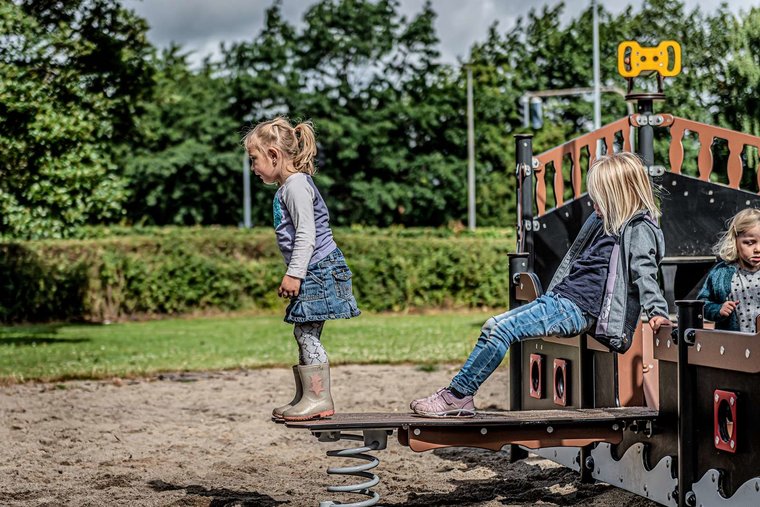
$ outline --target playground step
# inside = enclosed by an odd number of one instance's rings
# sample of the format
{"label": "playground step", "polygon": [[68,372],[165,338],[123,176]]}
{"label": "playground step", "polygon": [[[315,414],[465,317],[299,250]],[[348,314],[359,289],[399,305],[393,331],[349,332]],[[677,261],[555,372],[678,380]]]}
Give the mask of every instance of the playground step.
{"label": "playground step", "polygon": [[622,407],[618,408],[602,408],[580,409],[513,411],[478,411],[474,417],[466,418],[432,418],[417,416],[411,413],[338,413],[326,419],[298,422],[286,422],[287,427],[308,429],[314,431],[323,431],[372,428],[377,429],[393,429],[411,426],[418,427],[432,426],[437,427],[460,427],[546,425],[544,424],[571,425],[593,423],[624,422],[638,420],[651,420],[657,417],[659,411],[646,407]]}
{"label": "playground step", "polygon": [[286,423],[287,427],[308,429],[322,440],[333,441],[340,439],[345,431],[384,431],[390,434],[396,429],[399,442],[417,452],[443,447],[475,447],[497,450],[508,444],[522,445],[530,448],[551,447],[580,447],[596,442],[621,443],[625,425],[635,422],[639,425],[657,417],[658,411],[643,407],[626,407],[622,408],[609,408],[488,412],[478,412],[474,418],[427,418],[408,413],[338,413],[329,419]]}

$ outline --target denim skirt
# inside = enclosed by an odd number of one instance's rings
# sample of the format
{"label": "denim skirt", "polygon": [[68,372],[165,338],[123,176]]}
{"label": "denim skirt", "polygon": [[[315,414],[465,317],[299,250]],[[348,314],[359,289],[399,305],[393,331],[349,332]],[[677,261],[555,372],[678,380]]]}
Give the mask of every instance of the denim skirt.
{"label": "denim skirt", "polygon": [[292,323],[313,322],[356,317],[360,312],[352,292],[352,274],[340,249],[336,248],[325,258],[313,264],[309,265],[306,276],[302,282],[298,296],[292,299],[286,310],[285,322]]}

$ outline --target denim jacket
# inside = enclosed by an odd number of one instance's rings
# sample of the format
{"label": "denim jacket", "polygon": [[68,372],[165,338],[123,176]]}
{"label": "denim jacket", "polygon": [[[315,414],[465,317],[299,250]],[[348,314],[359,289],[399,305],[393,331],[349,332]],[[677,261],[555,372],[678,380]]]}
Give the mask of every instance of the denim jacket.
{"label": "denim jacket", "polygon": [[[648,319],[658,315],[668,317],[668,307],[657,281],[658,267],[664,253],[664,239],[661,230],[646,212],[640,211],[623,225],[619,241],[612,251],[602,306],[593,336],[613,351],[624,353],[631,346],[633,335],[643,309]],[[568,275],[572,263],[588,246],[603,226],[603,220],[594,212],[584,224],[554,275],[547,292]]]}
{"label": "denim jacket", "polygon": [[704,310],[704,317],[709,320],[715,322],[715,328],[723,330],[739,331],[740,328],[736,312],[732,312],[728,317],[721,316],[720,311],[722,303],[730,299],[731,285],[732,279],[737,270],[737,265],[734,263],[728,263],[721,261],[710,270],[702,288],[696,298],[705,301]]}

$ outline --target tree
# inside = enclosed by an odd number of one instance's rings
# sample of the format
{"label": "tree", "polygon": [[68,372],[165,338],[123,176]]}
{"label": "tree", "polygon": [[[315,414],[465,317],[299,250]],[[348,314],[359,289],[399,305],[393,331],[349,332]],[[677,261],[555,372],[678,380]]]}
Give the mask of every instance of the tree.
{"label": "tree", "polygon": [[151,49],[145,40],[146,25],[114,1],[94,0],[52,4],[29,1],[9,2],[0,5],[0,66],[0,209],[0,234],[20,238],[62,237],[70,233],[74,226],[119,217],[126,194],[115,158],[119,143],[133,133],[130,106],[143,92],[139,85],[150,81],[150,72],[143,59]]}
{"label": "tree", "polygon": [[157,70],[155,94],[140,119],[140,140],[132,145],[130,156],[126,158],[126,172],[130,196],[127,206],[129,219],[135,222],[163,225],[236,224],[242,219],[241,212],[242,193],[240,187],[242,159],[243,153],[238,143],[240,138],[239,126],[227,112],[225,82],[213,75],[214,67],[207,62],[200,70],[190,71],[185,54],[173,46],[157,58],[154,64]]}
{"label": "tree", "polygon": [[234,115],[254,123],[275,114],[286,114],[295,119],[312,119],[316,125],[320,152],[320,186],[330,207],[334,224],[366,223],[376,225],[439,225],[460,216],[464,206],[464,117],[462,85],[450,81],[451,70],[436,63],[438,41],[433,26],[435,15],[428,3],[412,21],[400,17],[396,0],[322,0],[311,7],[304,16],[305,26],[300,32],[282,20],[278,2],[268,10],[265,29],[254,41],[237,44],[225,49],[225,67],[229,73]]}

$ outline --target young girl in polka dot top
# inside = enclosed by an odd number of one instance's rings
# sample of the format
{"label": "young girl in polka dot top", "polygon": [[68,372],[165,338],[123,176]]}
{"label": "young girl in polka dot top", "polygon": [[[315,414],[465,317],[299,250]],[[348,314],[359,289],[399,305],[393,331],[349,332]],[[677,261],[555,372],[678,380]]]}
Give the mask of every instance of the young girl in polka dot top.
{"label": "young girl in polka dot top", "polygon": [[705,301],[704,316],[715,323],[715,328],[719,329],[755,333],[756,316],[760,315],[760,209],[748,208],[739,212],[731,219],[728,229],[716,245],[714,251],[722,259],[710,272],[697,298]]}

